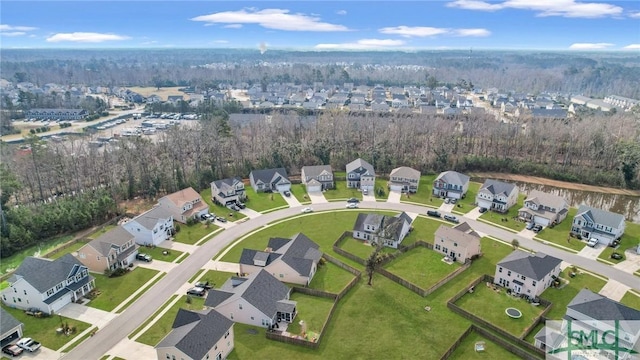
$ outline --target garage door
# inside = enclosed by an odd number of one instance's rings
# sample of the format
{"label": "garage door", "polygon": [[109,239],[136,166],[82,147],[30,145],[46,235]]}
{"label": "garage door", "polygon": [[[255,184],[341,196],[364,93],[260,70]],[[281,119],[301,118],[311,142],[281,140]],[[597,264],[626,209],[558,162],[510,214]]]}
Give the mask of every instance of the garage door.
{"label": "garage door", "polygon": [[322,190],[322,186],[321,184],[319,185],[307,185],[307,192],[321,192]]}
{"label": "garage door", "polygon": [[403,186],[402,185],[392,184],[391,183],[390,188],[391,190],[396,191],[401,191],[403,190]]}
{"label": "garage door", "polygon": [[545,218],[539,216],[535,216],[534,221],[537,224],[539,224],[546,227],[547,226],[549,225],[549,220]]}
{"label": "garage door", "polygon": [[281,185],[278,185],[277,187],[277,191],[281,193],[285,191],[290,190],[290,184],[285,184]]}
{"label": "garage door", "polygon": [[19,338],[20,336],[18,331],[16,331],[11,334],[0,340],[0,347],[3,347],[8,344],[11,343]]}

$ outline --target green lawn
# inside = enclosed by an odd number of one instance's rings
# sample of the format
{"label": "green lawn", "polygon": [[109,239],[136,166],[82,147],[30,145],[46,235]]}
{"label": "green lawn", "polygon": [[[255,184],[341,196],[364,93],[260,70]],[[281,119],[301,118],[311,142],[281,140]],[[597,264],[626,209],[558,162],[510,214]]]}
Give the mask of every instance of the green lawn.
{"label": "green lawn", "polygon": [[[467,293],[455,303],[465,310],[475,315],[512,334],[517,337],[521,336],[526,328],[533,324],[535,318],[541,314],[544,309],[540,306],[533,306],[525,300],[518,297],[510,296],[503,288],[498,292],[489,287],[479,284],[473,293]],[[512,318],[505,314],[505,309],[510,307],[516,308],[522,312],[522,317],[518,319]]]}
{"label": "green lawn", "polygon": [[[600,259],[603,259],[614,263],[618,263],[626,259],[625,252],[628,249],[633,248],[635,249],[640,243],[640,224],[632,223],[627,221],[626,223],[625,232],[621,238],[620,244],[617,250],[611,247],[606,247],[599,256]],[[622,255],[622,259],[618,260],[611,258],[611,255],[614,251]]]}
{"label": "green lawn", "polygon": [[[211,199],[211,189],[209,186],[208,188],[200,192],[202,198],[209,206],[209,211],[216,214],[216,216],[226,217],[228,221],[235,221],[246,217],[244,214],[231,210],[221,205],[215,204]],[[230,214],[234,214],[233,216],[229,216]]]}
{"label": "green lawn", "polygon": [[[518,217],[518,210],[523,207],[524,200],[527,196],[523,194],[519,194],[517,203],[514,205],[504,214],[491,211],[488,211],[481,215],[480,218],[489,222],[514,230],[518,232],[524,229],[526,225],[526,222],[514,220],[514,217]],[[506,219],[506,221],[501,221],[502,219]]]}
{"label": "green lawn", "polygon": [[566,247],[579,251],[583,249],[586,243],[575,238],[569,236],[573,219],[577,212],[577,208],[570,208],[567,217],[559,224],[551,228],[546,226],[535,238],[544,240]]}
{"label": "green lawn", "polygon": [[[154,247],[152,248],[143,246],[139,248],[139,252],[151,255],[154,260],[166,261],[167,262],[172,262],[183,254],[183,252],[171,249],[167,249],[159,247]],[[166,251],[166,255],[164,254]]]}
{"label": "green lawn", "polygon": [[[449,358],[452,360],[456,360],[495,359],[519,359],[519,357],[511,353],[497,344],[485,338],[473,330],[459,345]],[[485,350],[482,352],[475,352],[475,343],[480,341],[484,342]]]}
{"label": "green lawn", "polygon": [[362,200],[362,195],[360,191],[354,188],[347,188],[347,181],[335,181],[336,185],[335,189],[328,190],[323,193],[325,197],[328,201],[333,201],[344,200],[348,199],[352,197]]}
{"label": "green lawn", "polygon": [[[15,319],[24,324],[24,335],[35,339],[41,343],[45,347],[53,350],[57,350],[70,341],[76,336],[93,325],[76,320],[56,315],[44,318],[37,318],[27,315],[21,310],[12,308],[2,305],[2,308],[11,314]],[[56,329],[61,327],[61,323],[67,324],[71,327],[76,327],[76,332],[69,336],[57,333]]]}
{"label": "green lawn", "polygon": [[158,272],[154,270],[138,267],[122,276],[118,277],[109,278],[101,274],[90,274],[95,277],[96,290],[101,293],[97,297],[89,302],[88,306],[106,311],[110,311],[117,307],[122,302],[155,276]]}
{"label": "green lawn", "polygon": [[566,307],[569,303],[584,287],[596,293],[598,293],[606,283],[606,281],[586,273],[578,273],[574,278],[568,277],[568,273],[572,271],[571,268],[567,268],[560,274],[560,278],[570,281],[566,286],[559,288],[555,288],[551,287],[545,290],[539,297],[552,302],[551,310],[546,314],[547,319],[559,320],[566,314]]}
{"label": "green lawn", "polygon": [[412,224],[413,228],[412,232],[403,240],[402,244],[407,245],[411,244],[418,240],[422,240],[428,243],[433,243],[435,231],[439,228],[440,225],[444,225],[449,227],[453,227],[451,223],[435,220],[434,219],[422,216],[418,216]]}
{"label": "green lawn", "polygon": [[401,194],[401,202],[411,202],[418,203],[433,207],[439,207],[443,202],[443,200],[437,197],[433,196],[432,192],[433,186],[433,182],[437,175],[424,175],[420,177],[420,183],[419,181],[418,191],[414,194]]}
{"label": "green lawn", "polygon": [[[388,180],[382,179],[378,177],[375,179],[374,194],[377,201],[385,201],[388,199],[389,193],[388,184]],[[379,189],[382,189],[383,193],[381,197],[378,193]]]}
{"label": "green lawn", "polygon": [[256,193],[252,187],[247,187],[246,190],[247,198],[245,202],[247,207],[253,210],[260,212],[265,212],[272,209],[283,207],[288,207],[288,205],[281,194],[277,193]]}
{"label": "green lawn", "polygon": [[347,271],[342,269],[336,265],[328,262],[326,262],[319,266],[309,286],[311,288],[337,294],[354,278],[354,275]]}
{"label": "green lawn", "polygon": [[[138,293],[134,296],[127,299],[129,300],[117,310],[116,313],[120,313],[124,311],[139,298],[143,295],[144,295],[144,291]],[[163,278],[166,274],[166,273],[157,277],[153,280],[147,283],[146,288],[147,289],[151,288],[153,286]]]}
{"label": "green lawn", "polygon": [[401,255],[385,266],[387,270],[424,289],[428,289],[443,278],[460,267],[460,264],[456,262],[450,265],[442,261],[442,255],[430,249],[420,246]]}
{"label": "green lawn", "polygon": [[105,226],[93,233],[86,237],[89,239],[95,239],[116,227],[116,225],[107,225]]}
{"label": "green lawn", "polygon": [[477,193],[482,184],[475,182],[470,182],[465,198],[458,201],[455,206],[453,212],[465,214],[478,206],[475,204]]}
{"label": "green lawn", "polygon": [[307,192],[305,186],[301,184],[292,184],[291,188],[291,192],[296,199],[302,204],[304,205],[311,204],[311,201],[307,195]]}
{"label": "green lawn", "polygon": [[307,332],[321,333],[322,326],[326,320],[333,303],[333,299],[311,296],[294,292],[290,299],[297,302],[297,306],[296,306],[298,313],[293,322],[287,326],[287,332],[294,334],[302,335],[302,329],[299,322],[302,321],[306,324]]}
{"label": "green lawn", "polygon": [[79,241],[75,243],[66,248],[61,250],[50,256],[49,255],[49,259],[57,259],[67,254],[76,252],[81,248],[86,245],[86,242]]}
{"label": "green lawn", "polygon": [[202,310],[204,307],[204,302],[205,298],[193,297],[190,298],[191,303],[187,302],[188,295],[183,295],[170,309],[143,334],[135,341],[152,346],[156,345],[171,331],[171,327],[180,308],[183,308],[189,310]]}
{"label": "green lawn", "polygon": [[[224,283],[232,276],[236,276],[236,273],[225,272],[213,270],[207,270],[203,275],[198,281],[204,282],[208,281],[212,287],[219,288]],[[191,281],[195,283],[195,280]]]}
{"label": "green lawn", "polygon": [[[340,248],[352,254],[357,256],[362,259],[367,259],[374,249],[370,244],[358,239],[355,239],[352,237],[346,239],[341,245]],[[382,251],[385,253],[392,253],[397,250],[389,247],[383,247]]]}
{"label": "green lawn", "polygon": [[15,270],[27,256],[41,256],[51,251],[59,246],[68,242],[73,239],[74,235],[70,233],[70,235],[59,236],[46,240],[36,245],[34,245],[15,253],[8,257],[4,257],[0,263],[0,273],[3,274],[7,272]]}
{"label": "green lawn", "polygon": [[623,297],[620,302],[625,305],[635,309],[640,310],[640,296],[636,295],[636,293],[629,291],[627,291],[625,295]]}
{"label": "green lawn", "polygon": [[201,238],[210,233],[220,228],[212,224],[209,225],[200,223],[197,223],[190,226],[184,224],[180,224],[180,230],[176,233],[174,237],[174,241],[178,242],[192,245],[198,242]]}

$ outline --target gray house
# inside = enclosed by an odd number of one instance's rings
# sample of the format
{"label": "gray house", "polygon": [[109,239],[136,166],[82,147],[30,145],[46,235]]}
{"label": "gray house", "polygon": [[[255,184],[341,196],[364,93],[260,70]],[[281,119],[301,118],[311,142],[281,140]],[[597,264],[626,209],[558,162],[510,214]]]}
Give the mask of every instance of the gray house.
{"label": "gray house", "polygon": [[302,183],[306,185],[307,192],[316,192],[328,189],[332,189],[335,188],[334,178],[332,168],[330,165],[318,165],[314,166],[304,166],[301,170],[301,177]]}
{"label": "gray house", "polygon": [[519,189],[516,185],[495,180],[487,179],[478,192],[476,198],[476,202],[479,207],[499,212],[507,212],[512,206],[516,204],[518,197]]}
{"label": "gray house", "polygon": [[560,267],[562,260],[543,253],[530,254],[521,250],[515,250],[500,261],[496,266],[496,270],[494,278],[495,283],[506,288],[510,289],[517,294],[522,294],[531,297],[538,297],[559,275],[561,270]]}
{"label": "gray house", "polygon": [[389,186],[390,190],[413,193],[416,193],[418,189],[420,178],[420,171],[414,169],[409,167],[399,167],[392,170],[389,177]]}
{"label": "gray house", "polygon": [[403,212],[394,217],[390,216],[372,213],[373,214],[362,213],[358,214],[353,230],[353,237],[362,240],[372,243],[381,243],[385,246],[393,248],[397,248],[408,234],[411,228],[412,218]]}
{"label": "gray house", "polygon": [[446,171],[441,173],[440,173],[433,183],[433,195],[444,198],[461,199],[465,196],[468,189],[470,177],[469,176],[453,171]]}
{"label": "gray house", "polygon": [[347,187],[359,189],[363,191],[373,191],[375,186],[375,172],[373,166],[361,158],[359,158],[346,165],[346,171]]}
{"label": "gray house", "polygon": [[9,313],[4,309],[4,308],[0,308],[0,347],[3,347],[19,339],[23,336],[23,324],[16,319]]}
{"label": "gray house", "polygon": [[244,201],[246,197],[245,188],[242,179],[238,177],[222,179],[210,183],[212,198],[217,203],[224,205]]}
{"label": "gray house", "polygon": [[519,217],[526,221],[531,221],[542,226],[547,226],[551,224],[558,224],[565,219],[568,213],[569,206],[567,201],[562,197],[536,190],[533,190],[525,200],[524,205],[519,211]]}
{"label": "gray house", "polygon": [[581,205],[578,209],[577,213],[573,220],[571,231],[572,234],[577,235],[584,239],[595,238],[606,245],[610,245],[613,241],[619,239],[624,233],[626,226],[624,216],[620,214],[589,207],[585,205]]}
{"label": "gray house", "polygon": [[253,170],[250,174],[250,182],[253,189],[257,192],[282,192],[290,190],[291,187],[291,183],[288,178],[286,170],[283,168],[276,168],[274,169]]}

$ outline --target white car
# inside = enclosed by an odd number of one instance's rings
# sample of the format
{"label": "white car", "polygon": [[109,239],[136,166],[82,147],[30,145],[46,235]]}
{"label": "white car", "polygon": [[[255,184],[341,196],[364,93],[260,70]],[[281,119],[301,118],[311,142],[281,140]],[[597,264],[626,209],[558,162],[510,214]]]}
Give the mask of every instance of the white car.
{"label": "white car", "polygon": [[587,245],[587,246],[594,247],[599,243],[598,239],[594,238],[592,238],[588,240]]}
{"label": "white car", "polygon": [[306,207],[302,209],[301,212],[304,213],[309,213],[313,212],[313,209],[310,207]]}
{"label": "white car", "polygon": [[348,203],[346,206],[347,209],[356,209],[358,208],[358,204],[356,203]]}

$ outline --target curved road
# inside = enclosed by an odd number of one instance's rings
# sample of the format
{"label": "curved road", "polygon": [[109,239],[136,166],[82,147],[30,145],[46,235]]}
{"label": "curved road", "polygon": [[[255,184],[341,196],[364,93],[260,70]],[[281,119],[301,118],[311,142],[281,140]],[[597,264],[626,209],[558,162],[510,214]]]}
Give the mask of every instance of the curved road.
{"label": "curved road", "polygon": [[[271,222],[284,218],[300,214],[301,207],[294,207],[268,213],[239,224],[223,231],[206,242],[147,291],[123,312],[92,336],[62,357],[62,359],[75,360],[99,359],[129,334],[135,330],[173,295],[185,283],[210,260],[224,248],[238,238]],[[635,276],[594,260],[582,257],[536,241],[519,236],[511,232],[478,221],[462,218],[478,231],[497,238],[506,240],[517,239],[522,247],[557,257],[577,266],[613,279],[636,290],[640,290],[640,282]],[[382,202],[360,202],[361,209],[383,209],[424,214],[428,208],[411,204]],[[315,211],[344,209],[344,201],[312,205]]]}

